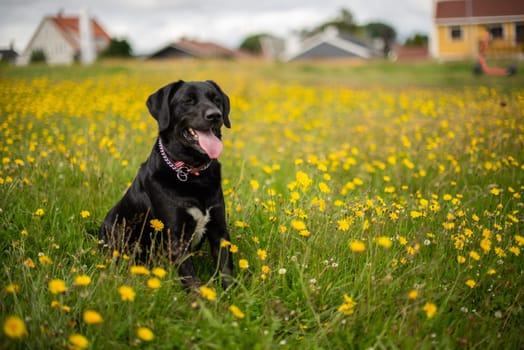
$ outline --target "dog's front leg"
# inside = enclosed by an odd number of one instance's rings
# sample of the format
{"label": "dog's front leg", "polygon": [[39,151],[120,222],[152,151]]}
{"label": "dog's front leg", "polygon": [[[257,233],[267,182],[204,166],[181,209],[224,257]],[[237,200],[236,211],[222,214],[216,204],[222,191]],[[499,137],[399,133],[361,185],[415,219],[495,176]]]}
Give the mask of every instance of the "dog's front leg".
{"label": "dog's front leg", "polygon": [[223,288],[227,289],[232,282],[233,270],[233,263],[232,254],[230,253],[229,246],[221,246],[224,241],[230,241],[230,237],[227,228],[225,218],[225,213],[222,205],[214,209],[212,221],[208,227],[208,231],[207,235],[210,245],[211,253],[217,267],[221,274]]}
{"label": "dog's front leg", "polygon": [[225,240],[229,241],[229,237],[226,233],[226,238],[216,241],[212,242],[210,238],[211,253],[218,268],[221,274],[222,284],[224,289],[226,289],[230,286],[232,282],[233,264],[231,253],[229,251],[229,247],[221,247],[221,241]]}
{"label": "dog's front leg", "polygon": [[178,268],[178,273],[184,288],[189,291],[198,288],[201,284],[200,279],[196,276],[196,272],[193,263],[192,259],[189,255],[180,265]]}

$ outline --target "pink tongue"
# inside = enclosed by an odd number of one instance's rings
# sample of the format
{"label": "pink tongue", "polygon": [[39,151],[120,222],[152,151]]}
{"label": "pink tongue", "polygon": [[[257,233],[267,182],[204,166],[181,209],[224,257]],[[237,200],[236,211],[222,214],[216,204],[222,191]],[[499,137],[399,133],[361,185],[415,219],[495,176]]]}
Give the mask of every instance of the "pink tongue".
{"label": "pink tongue", "polygon": [[198,141],[200,146],[207,154],[211,159],[215,159],[219,157],[223,148],[223,145],[220,139],[217,138],[212,131],[207,131],[207,132],[195,130],[198,136]]}

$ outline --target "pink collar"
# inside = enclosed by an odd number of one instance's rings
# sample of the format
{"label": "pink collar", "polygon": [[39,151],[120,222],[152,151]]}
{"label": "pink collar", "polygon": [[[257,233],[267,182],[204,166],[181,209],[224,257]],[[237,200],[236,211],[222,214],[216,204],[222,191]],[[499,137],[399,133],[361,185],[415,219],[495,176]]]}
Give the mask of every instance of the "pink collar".
{"label": "pink collar", "polygon": [[212,160],[199,167],[193,167],[187,164],[182,161],[176,161],[173,163],[170,161],[166,153],[160,138],[158,140],[159,149],[162,157],[166,164],[167,165],[176,172],[178,179],[183,182],[186,182],[190,173],[196,176],[200,176],[199,172],[204,170],[208,168],[211,164]]}

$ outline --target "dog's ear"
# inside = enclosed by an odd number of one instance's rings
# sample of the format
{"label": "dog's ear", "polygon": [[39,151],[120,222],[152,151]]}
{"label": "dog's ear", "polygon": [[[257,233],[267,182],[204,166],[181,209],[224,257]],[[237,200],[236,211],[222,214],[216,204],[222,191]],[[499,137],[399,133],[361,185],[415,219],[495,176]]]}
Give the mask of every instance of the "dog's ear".
{"label": "dog's ear", "polygon": [[151,115],[157,120],[160,132],[168,128],[171,118],[172,109],[169,103],[173,96],[176,92],[184,83],[181,79],[180,81],[169,84],[161,88],[156,92],[149,96],[146,103]]}
{"label": "dog's ear", "polygon": [[223,100],[222,109],[224,124],[227,128],[231,128],[231,124],[229,119],[230,107],[230,102],[229,98],[222,90],[218,85],[218,84],[211,80],[207,80],[207,82],[213,86],[222,96],[222,102]]}

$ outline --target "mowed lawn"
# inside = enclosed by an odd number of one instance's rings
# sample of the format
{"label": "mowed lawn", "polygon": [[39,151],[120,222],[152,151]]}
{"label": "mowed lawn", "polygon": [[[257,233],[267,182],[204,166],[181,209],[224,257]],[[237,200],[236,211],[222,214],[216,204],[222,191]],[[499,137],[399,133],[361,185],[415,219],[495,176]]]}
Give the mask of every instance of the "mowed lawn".
{"label": "mowed lawn", "polygon": [[[0,67],[0,246],[2,253],[0,276],[0,349],[424,349],[519,349],[524,347],[524,73],[513,77],[473,77],[470,64],[402,63],[309,63],[295,64],[252,62],[170,61],[166,62],[109,62],[87,67]],[[226,246],[235,258],[235,284],[225,292],[221,287],[206,244],[193,256],[205,286],[190,294],[183,291],[175,267],[162,256],[145,266],[124,251],[107,252],[98,248],[97,229],[105,215],[125,191],[156,141],[157,124],[146,109],[145,99],[164,84],[177,80],[215,80],[231,98],[231,129],[223,130],[224,151],[221,156],[224,189],[231,240]],[[146,231],[166,235],[156,223],[144,223]]]}

